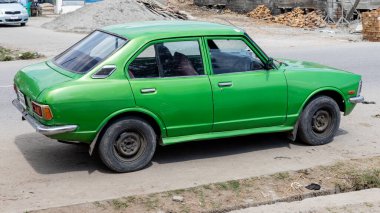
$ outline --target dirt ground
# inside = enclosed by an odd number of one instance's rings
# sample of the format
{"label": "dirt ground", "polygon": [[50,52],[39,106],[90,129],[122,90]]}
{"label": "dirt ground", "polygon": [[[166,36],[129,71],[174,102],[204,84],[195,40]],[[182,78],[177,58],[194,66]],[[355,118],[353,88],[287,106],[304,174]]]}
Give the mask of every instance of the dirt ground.
{"label": "dirt ground", "polygon": [[[323,166],[294,171],[276,173],[269,176],[262,176],[203,185],[191,188],[175,190],[138,196],[132,196],[109,200],[63,207],[47,209],[35,212],[47,213],[60,212],[81,212],[85,211],[92,212],[191,212],[226,212],[231,210],[245,208],[251,206],[261,206],[266,204],[296,201],[311,197],[380,187],[380,157],[374,157],[365,159],[341,161],[333,165],[327,166]],[[328,207],[338,209],[350,203],[339,203]],[[376,204],[380,202],[380,197],[370,200]],[[318,209],[318,204],[308,205],[312,209]],[[313,190],[308,187],[312,184],[318,187]],[[364,200],[360,203],[352,203],[357,205],[364,204]],[[373,195],[380,195],[379,191]],[[283,212],[281,208],[277,212]]]}

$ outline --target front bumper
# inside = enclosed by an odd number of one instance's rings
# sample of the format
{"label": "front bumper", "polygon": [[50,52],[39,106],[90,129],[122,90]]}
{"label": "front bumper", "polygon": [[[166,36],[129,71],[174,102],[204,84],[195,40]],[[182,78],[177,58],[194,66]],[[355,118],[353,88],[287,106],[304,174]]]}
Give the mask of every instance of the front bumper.
{"label": "front bumper", "polygon": [[29,17],[27,14],[19,14],[13,15],[3,14],[5,15],[0,15],[0,24],[6,24],[10,25],[17,24],[26,23],[28,21]]}
{"label": "front bumper", "polygon": [[350,103],[357,104],[358,103],[362,103],[364,101],[364,97],[362,96],[355,96],[357,97],[353,97],[349,99]]}
{"label": "front bumper", "polygon": [[38,121],[25,110],[18,99],[13,99],[12,104],[22,113],[22,117],[29,122],[36,131],[42,134],[47,136],[54,135],[62,133],[72,132],[75,131],[78,127],[77,125],[73,125],[55,126],[46,126],[42,124]]}

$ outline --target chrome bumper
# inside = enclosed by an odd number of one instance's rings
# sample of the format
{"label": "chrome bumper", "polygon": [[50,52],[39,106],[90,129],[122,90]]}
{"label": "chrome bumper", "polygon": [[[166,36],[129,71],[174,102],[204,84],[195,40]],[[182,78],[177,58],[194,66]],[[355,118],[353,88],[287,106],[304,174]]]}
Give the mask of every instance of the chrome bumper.
{"label": "chrome bumper", "polygon": [[36,131],[42,134],[47,136],[52,135],[63,133],[72,132],[76,130],[78,126],[76,125],[55,126],[46,126],[42,124],[38,121],[25,110],[17,99],[13,99],[12,104],[22,113],[22,117],[29,122]]}
{"label": "chrome bumper", "polygon": [[353,97],[349,99],[350,102],[354,104],[361,103],[364,101],[364,97],[362,96],[356,96],[358,97]]}

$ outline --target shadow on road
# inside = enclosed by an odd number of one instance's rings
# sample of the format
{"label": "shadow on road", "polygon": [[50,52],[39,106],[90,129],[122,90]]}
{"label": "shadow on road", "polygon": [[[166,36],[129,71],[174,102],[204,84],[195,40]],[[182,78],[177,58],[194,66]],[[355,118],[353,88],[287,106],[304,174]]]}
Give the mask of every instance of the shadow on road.
{"label": "shadow on road", "polygon": [[37,173],[44,174],[52,174],[76,171],[87,171],[90,173],[97,171],[108,173],[110,171],[103,165],[99,159],[92,157],[88,154],[88,146],[79,144],[64,144],[48,138],[37,133],[18,135],[15,139],[15,143],[27,161]]}
{"label": "shadow on road", "polygon": [[0,28],[8,28],[21,27],[19,24],[8,24],[10,25],[4,24],[0,24]]}
{"label": "shadow on road", "polygon": [[[88,145],[80,145],[62,144],[36,133],[21,135],[16,137],[15,143],[27,161],[36,172],[42,174],[54,174],[75,171],[87,171],[90,173],[96,171],[104,173],[111,173],[97,157],[92,157],[88,155]],[[213,140],[183,143],[163,147],[159,146],[152,161],[158,164],[163,164],[218,157],[235,155],[269,149],[285,147],[291,148],[288,140],[285,134],[262,134]],[[305,146],[304,144],[297,142],[292,142],[294,146]],[[346,134],[345,130],[340,130],[338,134]]]}

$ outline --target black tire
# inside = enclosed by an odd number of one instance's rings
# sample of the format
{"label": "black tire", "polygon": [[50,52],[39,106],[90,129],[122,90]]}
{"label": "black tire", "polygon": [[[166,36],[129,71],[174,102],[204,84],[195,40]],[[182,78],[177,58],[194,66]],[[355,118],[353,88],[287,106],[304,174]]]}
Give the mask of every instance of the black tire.
{"label": "black tire", "polygon": [[103,163],[110,169],[117,172],[130,172],[142,169],[148,164],[149,164],[154,154],[156,147],[156,135],[152,127],[144,120],[136,117],[130,117],[126,118],[120,119],[114,122],[107,128],[100,141],[98,148],[99,156]]}
{"label": "black tire", "polygon": [[332,98],[325,96],[319,96],[314,99],[307,105],[302,113],[299,124],[298,135],[302,142],[311,145],[323,145],[331,142],[339,128],[340,122],[340,110],[338,105]]}
{"label": "black tire", "polygon": [[21,26],[26,26],[26,23],[21,23]]}

